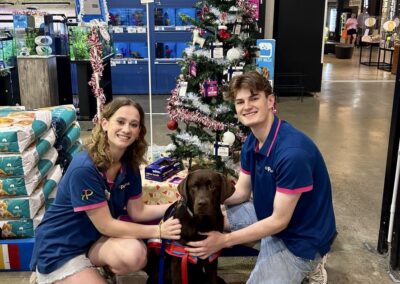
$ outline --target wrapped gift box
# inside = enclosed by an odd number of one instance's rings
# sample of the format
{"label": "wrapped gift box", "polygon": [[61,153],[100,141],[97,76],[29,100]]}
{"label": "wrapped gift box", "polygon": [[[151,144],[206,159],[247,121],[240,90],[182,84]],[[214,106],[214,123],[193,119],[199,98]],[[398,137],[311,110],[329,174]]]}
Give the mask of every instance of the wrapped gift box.
{"label": "wrapped gift box", "polygon": [[181,171],[182,167],[180,162],[173,159],[169,157],[163,157],[152,163],[145,168],[145,179],[147,179],[161,182],[164,181],[172,176],[178,172]]}
{"label": "wrapped gift box", "polygon": [[[187,174],[187,170],[182,170],[168,179],[162,182],[155,181],[142,178],[143,198],[144,204],[165,204],[172,203],[179,199],[180,199],[180,195],[178,191],[178,185],[183,181]],[[142,177],[144,172],[144,168],[142,168]]]}
{"label": "wrapped gift box", "polygon": [[34,238],[30,238],[26,239],[20,239],[4,240],[0,240],[0,270],[24,271],[28,271],[30,270],[29,266],[32,255],[34,243]]}

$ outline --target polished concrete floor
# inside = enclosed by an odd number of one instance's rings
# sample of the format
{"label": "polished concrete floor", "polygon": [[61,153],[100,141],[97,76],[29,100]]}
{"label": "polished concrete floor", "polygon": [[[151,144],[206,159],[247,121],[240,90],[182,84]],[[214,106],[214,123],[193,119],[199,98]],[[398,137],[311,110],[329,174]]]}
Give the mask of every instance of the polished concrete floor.
{"label": "polished concrete floor", "polygon": [[[304,98],[302,102],[295,97],[280,97],[278,107],[280,117],[288,121],[309,135],[316,142],[324,156],[329,170],[333,186],[334,204],[339,234],[331,252],[326,266],[328,273],[328,283],[393,283],[388,271],[388,262],[385,255],[380,255],[376,252],[385,169],[395,80],[395,76],[375,68],[358,64],[358,49],[352,58],[347,60],[336,59],[334,55],[325,55],[321,92]],[[244,283],[255,258],[222,258],[220,273],[230,283]],[[170,139],[165,135],[170,132],[166,127],[167,117],[164,113],[165,96],[153,97],[153,143],[159,145],[167,145]],[[30,274],[23,272],[0,273],[0,283],[27,283]],[[120,278],[119,283],[143,283],[144,276],[140,273],[127,277]],[[148,110],[147,96],[136,97],[134,98],[143,103]]]}

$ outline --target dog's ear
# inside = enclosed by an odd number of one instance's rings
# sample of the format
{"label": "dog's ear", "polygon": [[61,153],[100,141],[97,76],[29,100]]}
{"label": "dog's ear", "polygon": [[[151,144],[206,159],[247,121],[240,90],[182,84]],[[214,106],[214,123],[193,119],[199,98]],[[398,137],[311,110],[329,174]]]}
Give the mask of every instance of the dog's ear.
{"label": "dog's ear", "polygon": [[220,204],[223,204],[225,200],[231,196],[234,193],[235,189],[234,185],[233,185],[227,177],[219,173],[219,174],[221,181],[221,185],[220,200]]}
{"label": "dog's ear", "polygon": [[178,191],[180,195],[181,195],[183,199],[187,200],[188,195],[187,192],[187,185],[190,174],[189,172],[188,174],[184,180],[178,185]]}

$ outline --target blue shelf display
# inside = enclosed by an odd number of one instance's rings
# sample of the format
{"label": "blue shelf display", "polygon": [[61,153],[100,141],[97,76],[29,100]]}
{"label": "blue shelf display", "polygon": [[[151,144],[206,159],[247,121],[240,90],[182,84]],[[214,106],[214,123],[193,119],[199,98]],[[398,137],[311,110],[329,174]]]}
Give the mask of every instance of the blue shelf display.
{"label": "blue shelf display", "polygon": [[135,58],[139,59],[148,58],[147,52],[148,54],[147,43],[145,42],[115,42],[114,44],[114,48],[116,56],[116,57],[125,58]]}
{"label": "blue shelf display", "polygon": [[177,61],[182,58],[182,53],[192,39],[191,25],[189,21],[183,21],[181,15],[195,18],[197,13],[194,7],[196,0],[164,0],[159,4],[149,4],[149,27],[147,27],[146,6],[140,4],[140,0],[109,0],[110,19],[114,49],[118,56],[111,61],[112,73],[113,94],[127,95],[132,94],[148,94],[148,68],[147,31],[150,31],[150,51],[152,79],[152,94],[169,94],[176,84],[176,78],[180,73],[181,68]]}
{"label": "blue shelf display", "polygon": [[110,24],[113,26],[145,26],[146,24],[146,16],[145,9],[139,8],[113,8],[109,10],[110,20]]}

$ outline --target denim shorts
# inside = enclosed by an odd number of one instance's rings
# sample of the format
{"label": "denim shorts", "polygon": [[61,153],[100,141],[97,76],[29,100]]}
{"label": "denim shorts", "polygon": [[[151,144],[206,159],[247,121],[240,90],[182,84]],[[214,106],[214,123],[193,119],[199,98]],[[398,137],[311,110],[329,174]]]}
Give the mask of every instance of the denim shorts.
{"label": "denim shorts", "polygon": [[[249,284],[257,284],[261,283],[266,284],[272,283],[287,284],[292,284],[301,283],[304,278],[313,270],[321,260],[321,256],[318,254],[314,260],[310,260],[299,257],[296,256],[289,251],[282,240],[273,236],[268,236],[262,239],[261,238],[260,251],[255,266],[247,282]],[[246,227],[258,221],[255,211],[254,206],[252,202],[247,202],[241,204],[227,207],[227,215],[230,225],[230,229],[233,231]]]}
{"label": "denim shorts", "polygon": [[83,254],[71,259],[59,268],[52,272],[48,274],[41,274],[36,269],[37,284],[48,284],[53,283],[57,281],[65,279],[67,277],[77,273],[87,268],[94,267],[94,266],[86,255]]}

